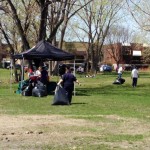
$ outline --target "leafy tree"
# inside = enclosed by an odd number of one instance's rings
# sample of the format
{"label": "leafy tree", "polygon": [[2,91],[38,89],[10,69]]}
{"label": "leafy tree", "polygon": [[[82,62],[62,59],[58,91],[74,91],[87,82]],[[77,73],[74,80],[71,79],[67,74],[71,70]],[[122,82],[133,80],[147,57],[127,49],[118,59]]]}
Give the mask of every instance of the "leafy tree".
{"label": "leafy tree", "polygon": [[144,63],[150,64],[150,47],[147,47],[143,52],[142,54]]}

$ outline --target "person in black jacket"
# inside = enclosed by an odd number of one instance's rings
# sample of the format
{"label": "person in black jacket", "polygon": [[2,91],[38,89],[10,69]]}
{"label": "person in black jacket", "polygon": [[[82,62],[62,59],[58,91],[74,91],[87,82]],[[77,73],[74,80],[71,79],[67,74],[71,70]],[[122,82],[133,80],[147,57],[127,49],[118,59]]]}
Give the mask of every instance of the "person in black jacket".
{"label": "person in black jacket", "polygon": [[45,67],[42,67],[41,71],[41,75],[40,80],[44,85],[47,85],[48,81],[48,73]]}
{"label": "person in black jacket", "polygon": [[72,99],[72,95],[74,88],[74,82],[78,83],[79,85],[79,82],[73,74],[71,68],[68,66],[66,66],[66,72],[62,77],[58,83],[59,86],[62,82],[62,84],[63,88],[66,90],[68,99],[70,104],[71,104]]}

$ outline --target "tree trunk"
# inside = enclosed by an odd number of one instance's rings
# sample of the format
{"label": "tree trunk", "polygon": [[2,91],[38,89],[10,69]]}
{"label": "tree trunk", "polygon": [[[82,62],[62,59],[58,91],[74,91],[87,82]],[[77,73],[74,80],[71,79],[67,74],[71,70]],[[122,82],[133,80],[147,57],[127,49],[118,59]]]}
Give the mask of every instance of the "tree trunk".
{"label": "tree trunk", "polygon": [[39,34],[38,41],[45,40],[46,36],[46,27],[47,23],[48,9],[48,5],[45,1],[46,0],[41,1],[40,9],[41,13],[40,26],[39,30]]}
{"label": "tree trunk", "polygon": [[7,0],[7,1],[9,4],[11,8],[13,17],[16,23],[16,25],[17,27],[22,40],[23,45],[23,49],[26,50],[28,50],[30,48],[29,43],[26,38],[26,34],[25,36],[24,31],[22,27],[21,22],[17,14],[16,8],[14,6],[11,1],[12,0]]}

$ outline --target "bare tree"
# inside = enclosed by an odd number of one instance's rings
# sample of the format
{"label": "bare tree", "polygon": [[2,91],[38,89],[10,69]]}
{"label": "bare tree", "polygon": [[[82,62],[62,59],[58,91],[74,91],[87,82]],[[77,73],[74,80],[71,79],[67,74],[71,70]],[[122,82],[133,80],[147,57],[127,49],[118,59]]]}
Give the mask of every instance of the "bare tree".
{"label": "bare tree", "polygon": [[121,60],[122,60],[124,52],[123,51],[122,47],[124,44],[131,43],[132,39],[134,35],[132,31],[131,31],[127,28],[126,27],[117,25],[118,26],[112,26],[109,31],[106,38],[106,45],[107,43],[109,47],[110,48],[106,49],[109,54],[115,61],[117,65],[118,68]]}
{"label": "bare tree", "polygon": [[[129,11],[132,17],[135,21],[141,30],[143,34],[143,30],[148,34],[150,31],[150,0],[140,0],[136,1],[130,0],[126,0],[126,1],[128,8]],[[142,53],[144,59],[143,59],[145,63],[150,63],[149,59],[150,57],[150,52],[149,48],[147,48],[143,51],[143,55]],[[139,37],[142,42],[143,41],[143,37],[144,37],[144,41],[145,43],[146,35],[143,36],[139,35],[138,38],[139,40]],[[149,42],[149,36],[147,41]],[[142,37],[142,40],[141,39]]]}
{"label": "bare tree", "polygon": [[[0,29],[3,35],[9,46],[11,54],[14,54],[15,49],[14,48],[10,42],[9,38],[7,34],[3,28],[2,24],[0,22]],[[15,61],[16,60],[12,59],[12,63],[14,70],[15,77],[15,81],[17,81],[18,83],[17,70],[15,67]]]}
{"label": "bare tree", "polygon": [[[57,46],[62,49],[63,44],[64,40],[65,33],[68,25],[68,23],[73,16],[86,5],[92,1],[94,0],[88,0],[88,2],[87,3],[83,5],[79,5],[79,4],[78,0],[64,0],[58,3],[53,3],[49,6],[48,17],[48,23],[47,27],[49,30],[47,31],[48,37],[48,41],[52,43],[56,44],[56,37],[58,32],[60,33],[59,36],[61,38],[57,38],[59,39],[59,44]],[[57,66],[59,62],[55,62],[53,67],[55,68],[55,72],[56,72],[58,67]],[[51,32],[48,32],[49,31]]]}
{"label": "bare tree", "polygon": [[[88,51],[88,56],[87,60],[88,62],[91,58],[91,65],[93,73],[96,70],[98,62],[99,62],[101,57],[102,51],[101,51],[107,34],[110,27],[118,18],[116,17],[121,8],[122,8],[123,2],[122,0],[118,1],[114,0],[111,1],[98,0],[94,1],[85,7],[83,12],[79,14],[84,24],[84,28],[82,27],[79,28],[84,31],[88,36],[88,44],[89,42]],[[84,4],[86,1],[87,0],[84,0]]]}
{"label": "bare tree", "polygon": [[131,0],[126,0],[126,1],[128,8],[129,11],[136,23],[138,24],[141,29],[146,31],[150,31],[150,0],[137,0],[139,1]]}
{"label": "bare tree", "polygon": [[65,34],[65,33],[68,23],[72,17],[73,17],[82,9],[87,5],[93,1],[94,0],[88,0],[87,3],[86,3],[82,5],[80,5],[79,1],[75,0],[69,0],[67,5],[66,7],[66,11],[64,21],[62,25],[60,30],[61,32],[60,44],[59,47],[62,48],[63,41]]}
{"label": "bare tree", "polygon": [[[59,47],[61,48],[67,25],[70,18],[75,15],[78,11],[84,7],[82,5],[77,7],[77,9],[74,5],[79,1],[75,0],[31,0],[27,1],[23,0],[19,1],[19,0],[14,1],[10,0],[4,0],[2,4],[3,7],[0,8],[4,13],[5,11],[5,17],[10,17],[8,18],[12,21],[11,28],[14,24],[17,29],[18,30],[14,30],[15,32],[11,31],[11,38],[17,39],[16,41],[12,40],[13,45],[16,45],[13,43],[20,43],[19,39],[21,39],[22,47],[22,51],[29,49],[31,44],[32,45],[40,40],[44,40],[46,39],[51,43],[56,40],[56,33],[57,35],[59,29],[61,29],[61,39]],[[4,26],[8,26],[8,24],[2,24],[4,30]],[[89,0],[89,2],[91,1],[93,0]],[[10,28],[9,31],[11,30]],[[30,65],[31,67],[31,62]]]}
{"label": "bare tree", "polygon": [[[29,49],[30,47],[29,43],[31,40],[30,32],[29,32],[31,28],[31,23],[33,14],[31,12],[31,8],[33,13],[33,7],[35,3],[33,3],[33,0],[29,0],[26,4],[24,0],[12,2],[11,0],[6,0],[2,2],[1,3],[1,7],[2,5],[4,9],[1,12],[2,14],[0,22],[1,22],[1,28],[0,28],[3,34],[3,36],[8,45],[10,49],[10,53],[13,54],[17,53],[17,51],[20,52],[19,48],[22,52],[23,51]],[[13,66],[15,74],[15,79],[17,82],[17,73],[15,67],[15,61],[13,58]],[[30,61],[29,64],[32,68],[32,64]],[[18,46],[20,45],[21,46],[20,48]]]}
{"label": "bare tree", "polygon": [[[123,0],[111,0],[113,1],[107,0],[84,0],[80,1],[76,0],[31,0],[27,1],[23,0],[19,1],[19,0],[14,1],[10,0],[4,0],[1,9],[3,11],[11,18],[12,22],[16,25],[17,31],[15,37],[16,38],[21,41],[23,46],[23,50],[26,50],[30,48],[30,45],[41,40],[46,39],[51,43],[56,41],[57,32],[61,31],[61,38],[59,47],[61,48],[67,25],[69,21],[78,11],[82,9],[80,17],[83,21],[85,29],[82,25],[80,28],[88,35],[89,44],[88,51],[88,59],[91,59],[92,63],[92,69],[95,70],[101,54],[101,49],[108,31],[110,27],[114,22],[116,18],[115,18],[117,14],[121,8]],[[21,9],[19,8],[21,5]],[[4,24],[1,25],[4,26]]]}
{"label": "bare tree", "polygon": [[20,36],[25,50],[29,49],[30,48],[29,43],[25,34],[23,27],[21,23],[21,20],[19,19],[19,15],[18,17],[17,11],[11,0],[7,0],[8,3],[10,7],[12,14],[12,16],[17,26],[18,30]]}

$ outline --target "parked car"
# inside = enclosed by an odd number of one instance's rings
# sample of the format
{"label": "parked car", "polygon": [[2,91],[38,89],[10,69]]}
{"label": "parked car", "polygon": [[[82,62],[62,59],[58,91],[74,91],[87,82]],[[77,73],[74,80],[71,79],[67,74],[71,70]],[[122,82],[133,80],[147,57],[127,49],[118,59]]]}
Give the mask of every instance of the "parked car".
{"label": "parked car", "polygon": [[[13,69],[12,63],[11,65],[11,61],[4,61],[2,67],[6,69],[11,69],[11,66]],[[15,68],[18,69],[22,68],[21,67],[21,65],[19,64],[15,64]]]}
{"label": "parked car", "polygon": [[112,66],[106,65],[101,65],[100,70],[100,72],[112,72]]}
{"label": "parked car", "polygon": [[9,69],[11,62],[9,61],[3,61],[2,63],[2,67],[6,69]]}
{"label": "parked car", "polygon": [[84,73],[84,68],[81,66],[80,66],[76,69],[77,73],[81,74]]}
{"label": "parked car", "polygon": [[[15,64],[15,68],[17,69],[21,69],[21,65],[19,64]],[[7,69],[11,69],[11,66],[13,68],[12,64],[10,64],[7,68]]]}

